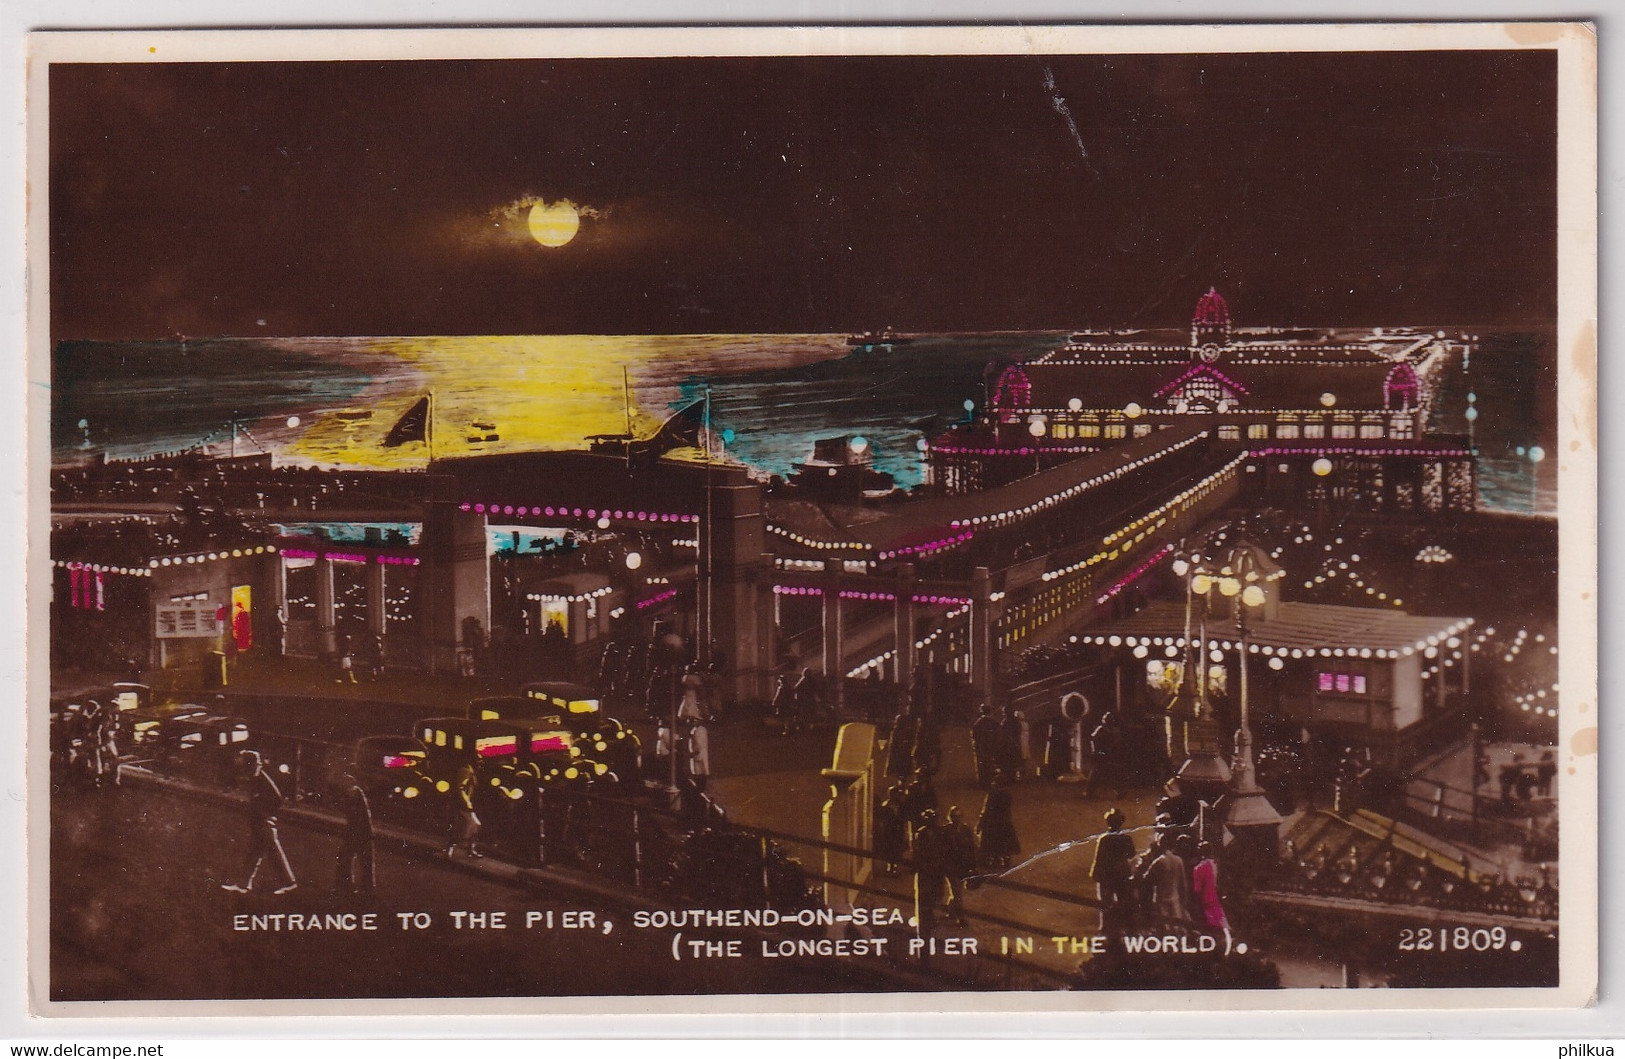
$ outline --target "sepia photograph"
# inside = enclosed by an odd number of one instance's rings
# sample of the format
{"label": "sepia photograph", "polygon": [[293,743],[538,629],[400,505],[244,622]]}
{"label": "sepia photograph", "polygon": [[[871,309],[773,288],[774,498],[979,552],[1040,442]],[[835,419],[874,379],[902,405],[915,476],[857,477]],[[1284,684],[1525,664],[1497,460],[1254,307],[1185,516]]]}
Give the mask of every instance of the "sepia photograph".
{"label": "sepia photograph", "polygon": [[30,628],[31,996],[37,1013],[75,1017],[114,1000],[174,1013],[197,1001],[534,1003],[528,1010],[707,1010],[1022,1004],[1038,1009],[1582,1006],[1597,986],[1595,44],[1583,25],[1057,27],[34,34],[31,65]]}

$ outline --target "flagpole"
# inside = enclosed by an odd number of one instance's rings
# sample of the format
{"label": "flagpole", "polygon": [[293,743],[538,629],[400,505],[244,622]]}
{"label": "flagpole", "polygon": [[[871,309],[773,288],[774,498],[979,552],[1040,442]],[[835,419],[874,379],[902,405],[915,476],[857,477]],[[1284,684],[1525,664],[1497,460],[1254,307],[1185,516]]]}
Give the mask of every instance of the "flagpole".
{"label": "flagpole", "polygon": [[433,463],[433,439],[434,435],[433,420],[433,410],[434,406],[432,390],[427,394],[425,412],[425,437],[429,463]]}
{"label": "flagpole", "polygon": [[704,424],[705,438],[705,540],[703,572],[704,576],[703,590],[705,594],[705,618],[701,632],[701,641],[697,655],[702,669],[708,667],[710,660],[710,645],[713,616],[712,572],[714,563],[712,548],[714,542],[711,439],[711,391],[708,384],[705,388]]}
{"label": "flagpole", "polygon": [[632,425],[630,407],[628,368],[623,364],[623,399],[625,411],[625,433],[624,450],[628,469],[630,469],[630,461],[632,438]]}

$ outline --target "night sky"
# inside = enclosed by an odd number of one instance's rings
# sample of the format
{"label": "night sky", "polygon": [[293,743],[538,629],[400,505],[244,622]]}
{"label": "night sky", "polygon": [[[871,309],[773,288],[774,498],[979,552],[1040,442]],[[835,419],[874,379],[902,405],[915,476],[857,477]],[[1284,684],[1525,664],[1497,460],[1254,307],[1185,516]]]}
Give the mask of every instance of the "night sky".
{"label": "night sky", "polygon": [[[60,65],[51,70],[51,287],[53,338],[136,339],[188,336],[593,333],[932,331],[1181,325],[1209,284],[1225,292],[1238,324],[1543,325],[1555,317],[1555,53],[1524,51],[1299,55],[620,60]],[[527,235],[523,203],[567,199],[585,209],[580,234],[565,247],[544,248]]]}

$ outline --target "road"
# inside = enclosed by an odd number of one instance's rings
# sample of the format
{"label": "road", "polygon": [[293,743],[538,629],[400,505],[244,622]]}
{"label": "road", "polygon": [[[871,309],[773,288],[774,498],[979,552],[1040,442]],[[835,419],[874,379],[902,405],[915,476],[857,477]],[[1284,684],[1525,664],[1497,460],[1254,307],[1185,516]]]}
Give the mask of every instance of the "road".
{"label": "road", "polygon": [[[816,965],[785,959],[673,960],[670,931],[637,930],[619,908],[543,885],[521,886],[493,875],[500,866],[446,861],[424,853],[379,847],[377,896],[369,900],[339,896],[332,889],[337,836],[285,821],[282,838],[301,886],[287,896],[229,894],[221,884],[242,881],[248,839],[242,811],[230,804],[131,779],[122,787],[98,792],[63,786],[52,799],[50,994],[54,1001],[95,1000],[466,997],[860,991],[877,987],[855,962],[828,960]],[[357,929],[244,930],[260,915],[353,916]],[[455,912],[506,912],[507,929],[457,927]],[[594,913],[591,927],[564,928],[566,911]],[[526,912],[550,912],[553,926],[525,927]],[[427,929],[402,928],[400,913],[427,915]],[[358,929],[371,912],[377,929]]]}

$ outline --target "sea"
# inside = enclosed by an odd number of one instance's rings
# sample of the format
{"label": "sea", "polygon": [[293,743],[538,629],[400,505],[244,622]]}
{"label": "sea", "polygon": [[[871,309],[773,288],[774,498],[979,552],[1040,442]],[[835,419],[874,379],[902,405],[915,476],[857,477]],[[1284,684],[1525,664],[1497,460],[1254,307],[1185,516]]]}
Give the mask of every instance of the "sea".
{"label": "sea", "polygon": [[[790,475],[818,439],[849,434],[866,439],[876,467],[909,489],[923,480],[922,440],[967,417],[966,403],[981,407],[984,369],[991,360],[1026,360],[1066,341],[1064,331],[921,335],[892,346],[849,346],[844,335],[496,336],[193,339],[152,342],[62,342],[52,360],[50,442],[54,464],[136,459],[206,446],[217,452],[264,453],[302,464],[376,469],[422,467],[429,459],[479,453],[581,448],[592,435],[651,432],[676,410],[709,398],[710,434],[727,455],[765,474]],[[1480,455],[1479,488],[1484,509],[1553,516],[1557,508],[1556,369],[1549,338],[1532,332],[1482,332],[1469,360],[1458,355],[1441,372],[1432,430],[1470,436]],[[383,444],[392,426],[426,394],[431,400],[431,438],[393,447]]]}

